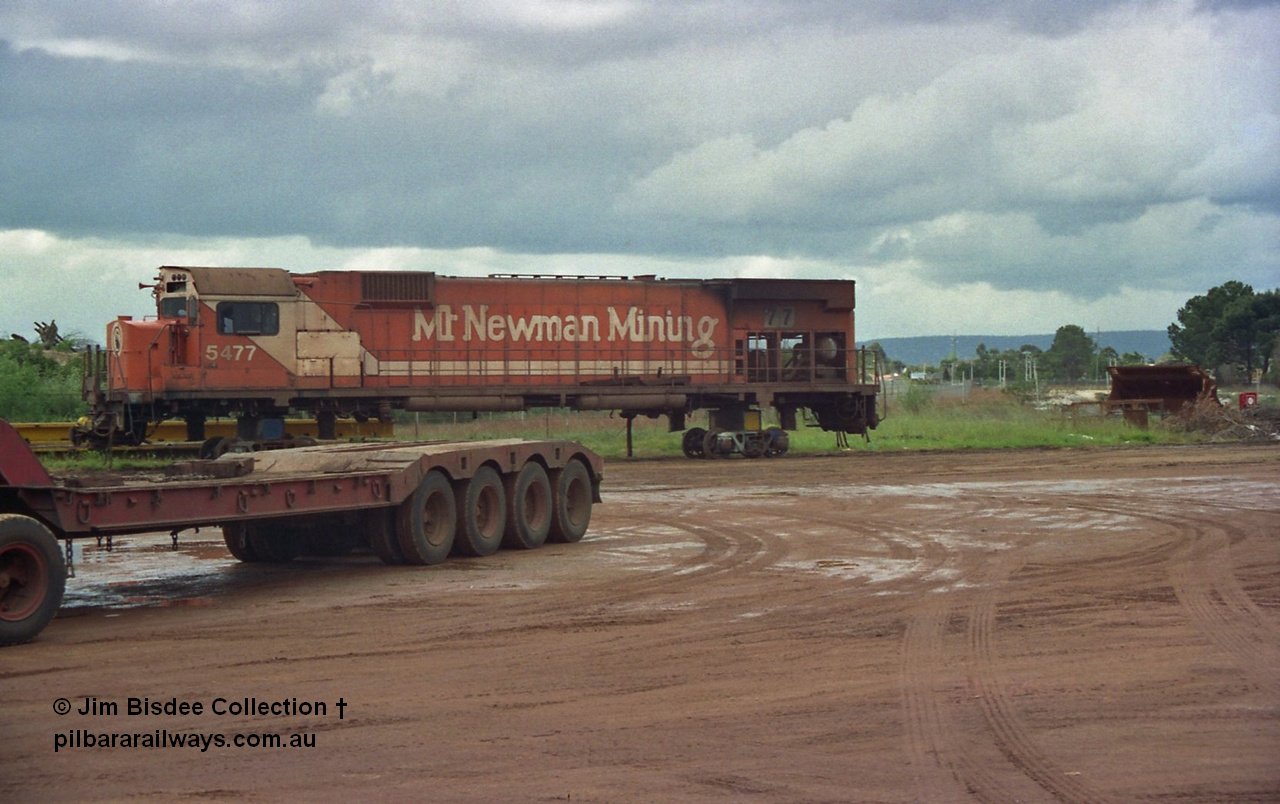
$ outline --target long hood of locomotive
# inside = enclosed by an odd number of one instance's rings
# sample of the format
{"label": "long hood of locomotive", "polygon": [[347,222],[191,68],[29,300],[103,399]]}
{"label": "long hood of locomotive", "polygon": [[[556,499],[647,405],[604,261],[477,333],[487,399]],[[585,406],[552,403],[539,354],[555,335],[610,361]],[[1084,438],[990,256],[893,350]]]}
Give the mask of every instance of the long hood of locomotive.
{"label": "long hood of locomotive", "polygon": [[[687,375],[721,375],[730,371],[724,303],[714,294],[690,287],[655,288],[642,286],[609,289],[612,296],[625,296],[620,302],[591,300],[589,288],[575,288],[571,283],[523,281],[495,282],[438,281],[433,305],[414,304],[350,306],[333,299],[307,299],[335,321],[343,336],[358,335],[361,367],[367,377],[533,377],[568,381],[620,374],[673,373]],[[330,334],[312,334],[310,351],[334,349]],[[300,364],[298,372],[305,375],[308,367]]]}
{"label": "long hood of locomotive", "polygon": [[[372,302],[362,299],[350,272],[301,276],[292,297],[256,297],[239,294],[199,294],[197,323],[119,319],[108,328],[108,345],[113,357],[114,388],[155,392],[215,392],[233,389],[299,389],[471,385],[578,385],[604,378],[642,375],[681,376],[723,383],[733,367],[725,295],[697,284],[439,279],[429,302]],[[220,304],[258,301],[278,306],[279,328],[275,334],[220,334],[216,321]]]}

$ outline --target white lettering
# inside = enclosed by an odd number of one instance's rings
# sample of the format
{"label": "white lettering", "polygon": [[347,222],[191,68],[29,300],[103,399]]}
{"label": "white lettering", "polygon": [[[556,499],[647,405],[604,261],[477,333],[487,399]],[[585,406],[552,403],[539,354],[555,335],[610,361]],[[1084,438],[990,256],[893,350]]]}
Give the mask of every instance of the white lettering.
{"label": "white lettering", "polygon": [[610,331],[609,338],[610,342],[622,339],[641,341],[642,337],[640,332],[642,315],[638,308],[630,307],[625,321],[619,317],[616,308],[609,306]]}
{"label": "white lettering", "polygon": [[[594,315],[544,315],[516,316],[491,313],[489,305],[463,305],[461,314],[453,313],[449,305],[441,305],[428,313],[415,308],[413,341],[454,341],[456,336],[454,324],[462,319],[461,340],[466,341],[543,343],[600,342],[602,337],[601,317]],[[691,355],[704,360],[713,354],[715,347],[714,337],[721,319],[704,315],[695,322],[694,317],[678,315],[669,310],[659,314],[648,314],[642,307],[632,306],[622,310],[612,306],[607,308],[609,342],[628,341],[636,343],[690,343]]]}
{"label": "white lettering", "polygon": [[699,319],[698,326],[698,338],[691,346],[690,352],[695,358],[702,359],[710,358],[714,352],[714,342],[713,338],[715,329],[719,322],[719,318],[704,316]]}
{"label": "white lettering", "polygon": [[481,305],[478,314],[474,311],[471,305],[464,305],[465,327],[464,340],[469,342],[473,340],[473,332],[478,334],[481,340],[487,340],[487,329],[484,322],[488,312],[488,305]]}
{"label": "white lettering", "polygon": [[433,338],[438,341],[453,341],[454,337],[451,324],[459,317],[452,313],[449,305],[441,305],[433,310],[429,320],[419,307],[414,309],[415,323],[415,330],[411,340],[415,342]]}

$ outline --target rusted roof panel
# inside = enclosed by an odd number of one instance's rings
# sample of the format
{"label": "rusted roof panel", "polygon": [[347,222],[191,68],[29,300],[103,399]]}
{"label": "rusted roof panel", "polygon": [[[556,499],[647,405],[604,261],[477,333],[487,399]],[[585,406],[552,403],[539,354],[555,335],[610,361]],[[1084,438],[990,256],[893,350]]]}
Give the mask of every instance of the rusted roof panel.
{"label": "rusted roof panel", "polygon": [[238,268],[163,266],[162,269],[185,271],[191,276],[197,293],[203,296],[233,296],[246,295],[292,297],[296,295],[297,291],[288,271],[277,268]]}

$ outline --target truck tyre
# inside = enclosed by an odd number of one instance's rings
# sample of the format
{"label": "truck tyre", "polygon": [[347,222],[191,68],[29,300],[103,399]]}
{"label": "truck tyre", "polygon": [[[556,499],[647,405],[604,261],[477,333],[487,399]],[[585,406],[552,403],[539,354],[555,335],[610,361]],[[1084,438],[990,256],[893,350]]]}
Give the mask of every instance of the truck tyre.
{"label": "truck tyre", "polygon": [[286,526],[276,525],[267,526],[261,523],[246,523],[247,533],[246,539],[251,549],[258,557],[259,561],[270,563],[288,563],[298,556],[300,551],[300,541],[294,532]]}
{"label": "truck tyre", "polygon": [[52,532],[37,520],[17,514],[2,514],[0,518],[0,646],[23,643],[36,637],[53,618],[60,607],[65,587],[66,572],[61,550]]}
{"label": "truck tyre", "polygon": [[403,502],[397,512],[396,527],[399,545],[407,563],[427,565],[440,563],[448,556],[454,543],[456,523],[456,506],[453,488],[444,473],[433,470],[428,472],[413,495]]}
{"label": "truck tyre", "polygon": [[396,529],[396,518],[394,509],[375,509],[368,511],[364,521],[365,533],[370,547],[374,553],[383,563],[393,566],[409,563],[400,545]]}
{"label": "truck tyre", "polygon": [[508,515],[502,545],[514,549],[535,549],[544,543],[550,530],[552,511],[552,494],[549,480],[545,470],[538,462],[528,461],[518,474],[504,476],[503,482],[506,492]]}
{"label": "truck tyre", "polygon": [[297,542],[300,555],[315,557],[339,557],[348,555],[357,549],[363,542],[363,535],[359,523],[350,511],[333,516],[329,521],[320,522],[310,521],[304,524],[288,526],[287,530],[292,533]]}
{"label": "truck tyre", "polygon": [[593,499],[593,492],[590,474],[584,464],[579,460],[573,459],[562,469],[552,473],[551,482],[553,489],[552,520],[548,540],[561,543],[574,543],[580,541],[587,530],[590,521]]}
{"label": "truck tyre", "polygon": [[456,552],[464,556],[481,557],[491,555],[501,546],[507,520],[506,494],[499,473],[489,466],[482,466],[470,480],[458,483],[456,487],[457,503],[457,534],[454,546]]}
{"label": "truck tyre", "polygon": [[223,537],[227,548],[233,557],[242,562],[255,563],[262,560],[251,546],[248,536],[249,532],[249,525],[245,522],[234,522],[222,526]]}

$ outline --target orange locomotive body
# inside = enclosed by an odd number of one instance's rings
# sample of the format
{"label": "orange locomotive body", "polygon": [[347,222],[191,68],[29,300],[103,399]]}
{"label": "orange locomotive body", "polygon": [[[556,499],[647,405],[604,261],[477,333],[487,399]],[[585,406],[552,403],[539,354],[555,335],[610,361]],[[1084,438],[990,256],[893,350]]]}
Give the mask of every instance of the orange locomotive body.
{"label": "orange locomotive body", "polygon": [[[686,430],[686,414],[702,409],[711,411],[710,432],[759,430],[757,411],[773,406],[784,429],[793,429],[804,410],[825,430],[861,434],[877,425],[877,368],[854,343],[854,282],[847,280],[666,280],[649,277],[449,277],[426,272],[334,271],[296,275],[277,268],[163,267],[155,284],[156,316],[141,321],[122,316],[108,326],[106,347],[87,373],[86,394],[94,404],[93,433],[123,441],[141,441],[150,422],[183,417],[195,441],[207,416],[236,415],[247,438],[259,422],[295,411],[309,411],[320,423],[322,437],[335,416],[390,418],[393,411],[487,411],[553,407],[669,416],[672,431]],[[685,437],[686,453],[701,454],[698,429]]]}

